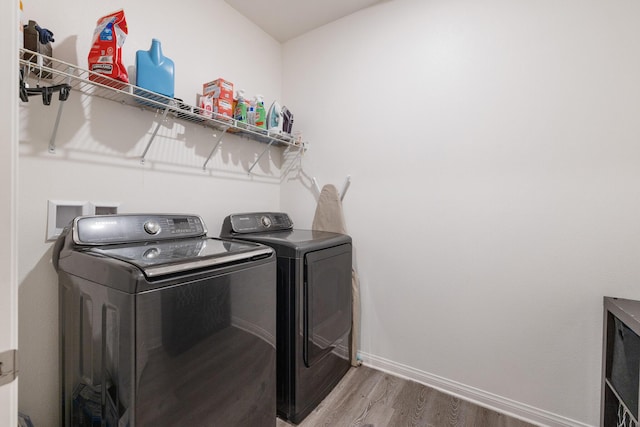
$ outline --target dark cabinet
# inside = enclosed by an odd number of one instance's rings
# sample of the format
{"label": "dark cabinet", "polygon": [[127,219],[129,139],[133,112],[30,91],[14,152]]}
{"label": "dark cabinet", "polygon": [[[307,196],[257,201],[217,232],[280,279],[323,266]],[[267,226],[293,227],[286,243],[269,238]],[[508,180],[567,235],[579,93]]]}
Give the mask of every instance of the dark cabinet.
{"label": "dark cabinet", "polygon": [[638,427],[640,381],[640,301],[608,297],[604,297],[603,354],[601,403],[601,427]]}

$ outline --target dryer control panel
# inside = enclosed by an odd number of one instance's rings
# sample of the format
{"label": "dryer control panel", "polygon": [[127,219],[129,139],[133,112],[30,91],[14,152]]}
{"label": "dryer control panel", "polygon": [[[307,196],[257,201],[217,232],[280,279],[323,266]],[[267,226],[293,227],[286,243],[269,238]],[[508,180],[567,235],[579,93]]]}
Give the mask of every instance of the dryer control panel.
{"label": "dryer control panel", "polygon": [[125,214],[123,215],[105,215],[77,217],[72,224],[73,239],[76,244],[83,245],[97,245],[123,243],[153,241],[169,239],[198,237],[206,235],[207,230],[202,219],[195,215],[165,215]]}
{"label": "dryer control panel", "polygon": [[263,212],[254,212],[256,213],[233,214],[228,216],[223,223],[223,234],[227,235],[278,231],[289,230],[293,229],[293,223],[287,213]]}

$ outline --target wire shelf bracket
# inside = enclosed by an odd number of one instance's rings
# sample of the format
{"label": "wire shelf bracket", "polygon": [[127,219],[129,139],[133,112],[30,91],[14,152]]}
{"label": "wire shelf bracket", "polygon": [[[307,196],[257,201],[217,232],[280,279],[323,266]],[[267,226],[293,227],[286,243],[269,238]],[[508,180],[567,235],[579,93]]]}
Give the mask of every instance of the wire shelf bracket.
{"label": "wire shelf bracket", "polygon": [[206,167],[213,155],[222,141],[222,139],[228,128],[225,128],[217,137],[216,134],[212,135],[216,138],[214,145],[214,146],[209,154],[202,167],[203,171],[206,171]]}
{"label": "wire shelf bracket", "polygon": [[248,170],[247,174],[248,173],[250,175],[253,169],[264,155],[269,149],[273,143],[274,143],[275,139],[271,139],[265,149],[258,157]]}
{"label": "wire shelf bracket", "polygon": [[149,149],[155,138],[159,129],[162,124],[166,119],[169,108],[165,108],[161,119],[160,119],[156,125],[154,130],[141,156],[141,161],[140,159],[141,164],[145,165],[145,159]]}

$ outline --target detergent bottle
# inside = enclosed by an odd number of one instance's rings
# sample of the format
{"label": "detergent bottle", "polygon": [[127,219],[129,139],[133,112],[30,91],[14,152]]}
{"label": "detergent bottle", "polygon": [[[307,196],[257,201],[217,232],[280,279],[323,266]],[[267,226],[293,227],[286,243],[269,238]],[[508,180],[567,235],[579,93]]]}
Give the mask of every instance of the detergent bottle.
{"label": "detergent bottle", "polygon": [[269,132],[280,133],[282,130],[282,109],[280,105],[277,101],[274,101],[270,107],[267,116],[267,129]]}
{"label": "detergent bottle", "polygon": [[139,50],[136,53],[136,86],[172,98],[174,97],[175,74],[174,61],[167,57],[163,56],[160,41],[154,38],[149,51]]}
{"label": "detergent bottle", "polygon": [[262,95],[256,95],[255,108],[255,126],[266,130],[266,113],[263,99]]}

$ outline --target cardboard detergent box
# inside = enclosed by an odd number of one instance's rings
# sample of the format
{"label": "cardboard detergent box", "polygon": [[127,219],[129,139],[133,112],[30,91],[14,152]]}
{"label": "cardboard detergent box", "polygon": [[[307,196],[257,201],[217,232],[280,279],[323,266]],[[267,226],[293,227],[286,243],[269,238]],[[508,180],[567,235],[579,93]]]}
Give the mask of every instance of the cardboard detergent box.
{"label": "cardboard detergent box", "polygon": [[228,100],[223,98],[215,98],[213,101],[213,112],[225,117],[229,118],[233,118],[233,107],[232,100]]}
{"label": "cardboard detergent box", "polygon": [[221,78],[216,79],[216,80],[203,84],[203,92],[202,92],[204,96],[210,96],[214,98],[218,98],[227,100],[232,103],[233,98],[234,88],[233,83]]}
{"label": "cardboard detergent box", "polygon": [[233,116],[233,106],[232,101],[221,98],[215,98],[210,95],[200,95],[198,104],[200,109],[199,113],[204,117],[218,119],[223,118],[227,118],[231,119]]}
{"label": "cardboard detergent box", "polygon": [[209,96],[198,95],[198,103],[199,109],[198,113],[203,116],[208,118],[212,118],[213,106],[213,98]]}

